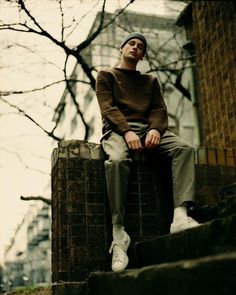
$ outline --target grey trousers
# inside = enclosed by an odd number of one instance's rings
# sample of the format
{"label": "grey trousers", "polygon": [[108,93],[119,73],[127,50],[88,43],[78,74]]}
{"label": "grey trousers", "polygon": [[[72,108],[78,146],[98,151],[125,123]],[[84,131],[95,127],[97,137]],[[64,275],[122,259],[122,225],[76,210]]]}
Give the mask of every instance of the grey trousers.
{"label": "grey trousers", "polygon": [[[108,157],[108,159],[104,161],[107,186],[107,191],[111,214],[113,224],[124,224],[125,207],[130,171],[132,160],[127,144],[122,136],[112,131],[102,138],[102,145],[104,150]],[[174,207],[179,206],[185,202],[194,202],[195,186],[195,168],[194,164],[195,160],[195,149],[168,129],[161,138],[160,144],[155,150],[159,155],[161,157],[171,160],[171,165],[173,184],[173,197]],[[132,130],[136,132],[141,139],[146,135],[148,126],[141,123],[130,123]]]}

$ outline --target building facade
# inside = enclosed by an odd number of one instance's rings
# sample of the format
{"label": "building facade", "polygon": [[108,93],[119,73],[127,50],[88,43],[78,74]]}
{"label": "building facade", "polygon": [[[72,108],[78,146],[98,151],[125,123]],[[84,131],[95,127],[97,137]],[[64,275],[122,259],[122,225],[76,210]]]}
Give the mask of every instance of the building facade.
{"label": "building facade", "polygon": [[21,223],[17,227],[15,231],[14,236],[11,240],[9,246],[6,247],[4,257],[3,280],[4,286],[6,290],[11,290],[23,286],[35,286],[45,284],[49,284],[51,280],[51,207],[45,204],[38,202],[39,203],[30,206]]}

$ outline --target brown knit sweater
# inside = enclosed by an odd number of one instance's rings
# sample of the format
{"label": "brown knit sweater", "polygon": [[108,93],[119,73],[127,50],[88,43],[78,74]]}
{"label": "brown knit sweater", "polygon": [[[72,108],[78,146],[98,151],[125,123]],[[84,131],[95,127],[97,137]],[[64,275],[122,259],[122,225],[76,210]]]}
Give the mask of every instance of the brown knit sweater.
{"label": "brown knit sweater", "polygon": [[167,109],[162,96],[157,78],[151,75],[146,74],[142,74],[138,71],[135,71],[118,68],[113,68],[106,70],[102,70],[98,72],[96,84],[96,93],[98,100],[104,125],[103,129],[103,133],[109,128],[122,135],[131,129],[127,122],[140,122],[149,124],[149,129],[157,129],[160,133],[164,132],[168,125]]}

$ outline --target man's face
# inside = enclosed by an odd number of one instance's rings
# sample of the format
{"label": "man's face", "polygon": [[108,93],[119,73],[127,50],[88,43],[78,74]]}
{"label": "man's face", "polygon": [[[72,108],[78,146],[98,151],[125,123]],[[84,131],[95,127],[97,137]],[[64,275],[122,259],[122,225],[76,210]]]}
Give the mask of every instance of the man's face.
{"label": "man's face", "polygon": [[144,45],[142,41],[136,38],[130,40],[123,46],[125,47],[121,48],[121,52],[124,58],[128,58],[131,60],[138,62],[138,61],[143,59],[144,55]]}

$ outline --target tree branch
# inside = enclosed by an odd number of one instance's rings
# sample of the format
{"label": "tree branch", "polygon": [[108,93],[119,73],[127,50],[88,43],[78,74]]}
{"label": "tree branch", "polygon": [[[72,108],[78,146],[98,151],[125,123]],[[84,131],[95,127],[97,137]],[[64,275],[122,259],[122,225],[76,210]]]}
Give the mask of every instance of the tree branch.
{"label": "tree branch", "polygon": [[[4,96],[8,96],[14,94],[23,94],[30,93],[38,91],[44,90],[50,87],[60,83],[65,82],[64,78],[63,80],[56,81],[48,84],[41,87],[27,90],[15,91],[14,90],[10,91],[0,91],[0,95]],[[86,84],[90,85],[90,83],[86,81],[75,79],[70,79],[67,81],[72,82],[77,82]]]}
{"label": "tree branch", "polygon": [[20,153],[14,152],[16,151],[9,150],[5,148],[0,146],[0,148],[1,150],[6,152],[9,153],[14,154],[22,165],[24,166],[24,168],[38,172],[46,175],[47,173],[39,169],[36,169],[29,166],[24,162],[19,154]]}
{"label": "tree branch", "polygon": [[[89,12],[86,13],[77,21],[76,22],[73,26],[71,25],[72,28],[70,32],[68,32],[67,36],[66,34],[66,39],[73,33],[81,21],[87,17],[88,17]],[[91,8],[91,10],[97,6],[100,1],[101,0],[97,0],[97,1]],[[75,19],[72,20],[75,21]]]}
{"label": "tree branch", "polygon": [[79,44],[76,48],[76,52],[78,53],[85,48],[99,35],[103,28],[104,19],[105,11],[106,0],[103,0],[103,4],[102,9],[100,21],[99,25],[96,31],[91,34],[87,39]]}
{"label": "tree branch", "polygon": [[112,23],[114,22],[116,18],[126,10],[128,6],[134,2],[136,0],[130,0],[130,2],[117,13],[116,13],[114,17],[112,18],[104,25],[105,13],[105,8],[106,0],[104,0],[102,9],[101,14],[100,22],[98,27],[96,31],[91,34],[87,39],[79,44],[76,48],[76,52],[78,53],[89,45],[100,33]]}
{"label": "tree branch", "polygon": [[189,91],[182,85],[181,81],[183,72],[179,72],[179,73],[176,78],[175,82],[173,84],[188,100],[191,101],[191,95]]}
{"label": "tree branch", "polygon": [[48,205],[51,205],[52,203],[50,199],[40,196],[30,196],[28,197],[20,196],[20,199],[25,201],[38,200],[42,201]]}
{"label": "tree branch", "polygon": [[65,29],[64,24],[64,14],[62,4],[62,0],[59,0],[60,11],[61,15],[61,42],[64,42],[64,33]]}
{"label": "tree branch", "polygon": [[39,24],[26,7],[24,2],[23,0],[19,0],[20,7],[33,22],[35,25],[40,31],[35,30],[35,29],[29,27],[25,24],[20,24],[28,28],[29,31],[40,35],[46,37],[50,40],[55,44],[59,46],[64,49],[64,51],[68,54],[73,54],[73,50],[66,46],[64,42],[65,41],[59,41],[55,38],[49,33]]}
{"label": "tree branch", "polygon": [[80,109],[78,102],[76,101],[76,97],[72,89],[68,79],[67,80],[66,67],[68,59],[68,55],[65,61],[64,71],[64,75],[66,83],[66,86],[69,92],[73,102],[76,108],[77,112],[79,115],[85,128],[85,134],[84,139],[87,140],[88,138],[89,131],[89,127],[84,118],[82,111]]}
{"label": "tree branch", "polygon": [[31,121],[44,132],[50,137],[54,138],[53,139],[57,141],[61,141],[63,139],[61,138],[60,138],[54,135],[53,132],[50,132],[45,129],[29,115],[23,110],[17,106],[12,104],[6,100],[1,97],[0,96],[0,100],[1,100],[5,103],[9,105],[11,107],[17,110],[19,113],[23,115]]}

